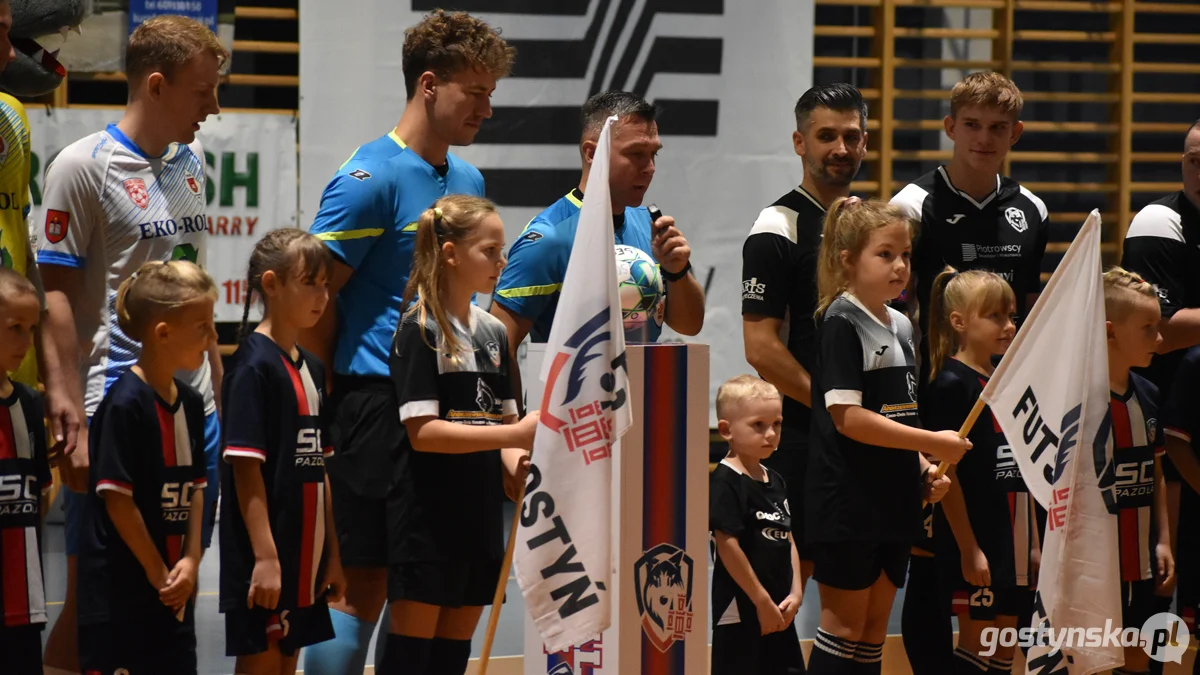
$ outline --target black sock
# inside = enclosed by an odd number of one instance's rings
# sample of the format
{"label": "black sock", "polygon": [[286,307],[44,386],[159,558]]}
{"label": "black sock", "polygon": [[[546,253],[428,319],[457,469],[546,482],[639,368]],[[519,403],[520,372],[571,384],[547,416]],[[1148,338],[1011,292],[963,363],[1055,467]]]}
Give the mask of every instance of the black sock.
{"label": "black sock", "polygon": [[822,630],[818,629],[807,667],[808,675],[854,675],[856,643],[852,641],[836,637]]}
{"label": "black sock", "polygon": [[1000,659],[992,658],[989,662],[988,675],[1011,675],[1013,664],[1013,659]]}
{"label": "black sock", "polygon": [[951,673],[954,675],[984,675],[988,673],[989,669],[989,660],[963,648],[959,647],[953,652]]}
{"label": "black sock", "polygon": [[856,645],[854,660],[855,660],[855,673],[862,675],[880,675],[882,669],[883,643],[873,644],[859,641]]}
{"label": "black sock", "polygon": [[425,675],[429,664],[433,640],[388,633],[386,639],[385,652],[376,675]]}
{"label": "black sock", "polygon": [[426,671],[426,675],[462,675],[466,671],[471,649],[471,640],[455,640],[443,638],[434,638]]}

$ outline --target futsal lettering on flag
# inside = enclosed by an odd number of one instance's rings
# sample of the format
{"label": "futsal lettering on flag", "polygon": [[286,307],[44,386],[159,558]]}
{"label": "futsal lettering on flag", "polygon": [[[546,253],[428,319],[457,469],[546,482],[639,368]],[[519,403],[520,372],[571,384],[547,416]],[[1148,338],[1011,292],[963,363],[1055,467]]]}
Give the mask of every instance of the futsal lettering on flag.
{"label": "futsal lettering on flag", "polygon": [[1104,301],[1100,249],[1100,213],[1092,211],[980,397],[990,406],[1009,443],[1030,492],[1048,512],[1032,625],[1034,637],[1043,637],[1027,654],[1027,673],[1085,675],[1121,666],[1124,662],[1120,644],[1088,645],[1088,641],[1070,640],[1070,646],[1054,638],[1081,630],[1090,633],[1121,622],[1120,582],[1115,505],[1106,504],[1101,488],[1112,479],[1112,455],[1107,443],[1109,391]]}
{"label": "futsal lettering on flag", "polygon": [[610,584],[613,571],[610,513],[613,446],[632,424],[623,327],[614,256],[609,177],[611,128],[616,116],[606,121],[594,155],[575,238],[547,346],[541,377],[544,385],[539,424],[534,441],[531,469],[517,535],[514,557],[516,576],[528,607],[549,652],[556,652],[595,638],[611,624]]}

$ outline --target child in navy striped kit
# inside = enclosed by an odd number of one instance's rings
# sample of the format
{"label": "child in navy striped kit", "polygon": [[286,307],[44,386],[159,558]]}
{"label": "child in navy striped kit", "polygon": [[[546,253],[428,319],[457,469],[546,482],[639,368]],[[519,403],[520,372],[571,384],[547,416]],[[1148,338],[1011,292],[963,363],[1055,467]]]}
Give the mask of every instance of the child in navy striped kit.
{"label": "child in navy striped kit", "polygon": [[42,675],[42,632],[47,620],[40,550],[41,528],[47,504],[44,496],[52,486],[41,397],[26,385],[10,380],[8,373],[17,369],[33,343],[34,330],[39,320],[41,302],[34,286],[23,276],[6,267],[0,267],[0,433],[0,574],[4,581],[0,586],[0,652],[4,659],[3,672],[15,675]]}
{"label": "child in navy striped kit", "polygon": [[147,263],[121,284],[114,302],[122,331],[142,345],[137,363],[114,381],[92,419],[89,436],[90,483],[79,563],[79,648],[81,669],[90,675],[193,675],[197,671],[194,594],[201,554],[201,522],[206,475],[204,398],[193,388],[173,375],[178,371],[199,369],[216,336],[212,313],[217,294],[214,282],[198,265],[183,260]]}
{"label": "child in navy striped kit", "polygon": [[[299,229],[285,228],[271,231],[257,244],[250,258],[241,342],[223,382],[222,511],[220,522],[221,579],[220,608],[226,623],[226,655],[237,657],[236,672],[240,675],[294,675],[300,648],[335,637],[327,601],[341,596],[344,582],[324,460],[333,453],[327,427],[324,366],[314,355],[297,345],[297,333],[316,324],[327,306],[331,254],[319,239]],[[264,304],[264,318],[252,333],[245,335],[251,304],[256,296]]]}

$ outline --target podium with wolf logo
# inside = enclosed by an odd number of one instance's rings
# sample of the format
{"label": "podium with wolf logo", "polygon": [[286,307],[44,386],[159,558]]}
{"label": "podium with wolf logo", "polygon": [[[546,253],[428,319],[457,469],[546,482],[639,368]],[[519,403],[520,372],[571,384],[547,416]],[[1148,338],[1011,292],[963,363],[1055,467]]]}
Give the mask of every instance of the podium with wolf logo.
{"label": "podium with wolf logo", "polygon": [[[707,562],[708,548],[709,346],[691,344],[627,345],[626,350],[633,425],[614,447],[612,497],[613,549],[617,567],[612,577],[613,611],[611,627],[598,638],[549,654],[532,619],[527,613],[525,623],[524,675],[605,675],[623,673],[667,675],[708,672],[708,605]],[[547,345],[529,344],[520,365],[523,383],[537,383]],[[526,395],[531,409],[538,406],[536,391]]]}

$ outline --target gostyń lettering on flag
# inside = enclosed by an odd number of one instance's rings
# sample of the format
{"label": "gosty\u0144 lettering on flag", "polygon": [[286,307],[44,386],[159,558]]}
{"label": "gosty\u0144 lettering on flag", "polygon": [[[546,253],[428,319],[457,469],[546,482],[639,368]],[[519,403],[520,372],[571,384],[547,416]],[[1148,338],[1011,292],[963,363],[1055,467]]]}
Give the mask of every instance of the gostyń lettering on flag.
{"label": "gosty\u0144 lettering on flag", "polygon": [[625,348],[614,255],[609,180],[610,138],[614,116],[603,126],[593,160],[579,222],[545,356],[541,379],[545,384],[532,457],[532,465],[513,555],[516,573],[527,606],[550,653],[595,638],[611,624],[610,582],[613,572],[610,513],[613,446],[632,423],[625,355]]}
{"label": "gosty\u0144 lettering on flag", "polygon": [[[1004,433],[1030,492],[1048,512],[1032,626],[1036,635],[1062,636],[1104,629],[1107,621],[1120,623],[1121,613],[1116,514],[1100,489],[1112,479],[1112,452],[1107,442],[1109,393],[1104,301],[1100,251],[1100,216],[1093,210],[1073,242],[980,397],[990,406]],[[1121,645],[1086,646],[1087,640],[1054,640],[1059,645],[1044,644],[1030,648],[1027,657],[1028,673],[1086,675],[1124,664]]]}

